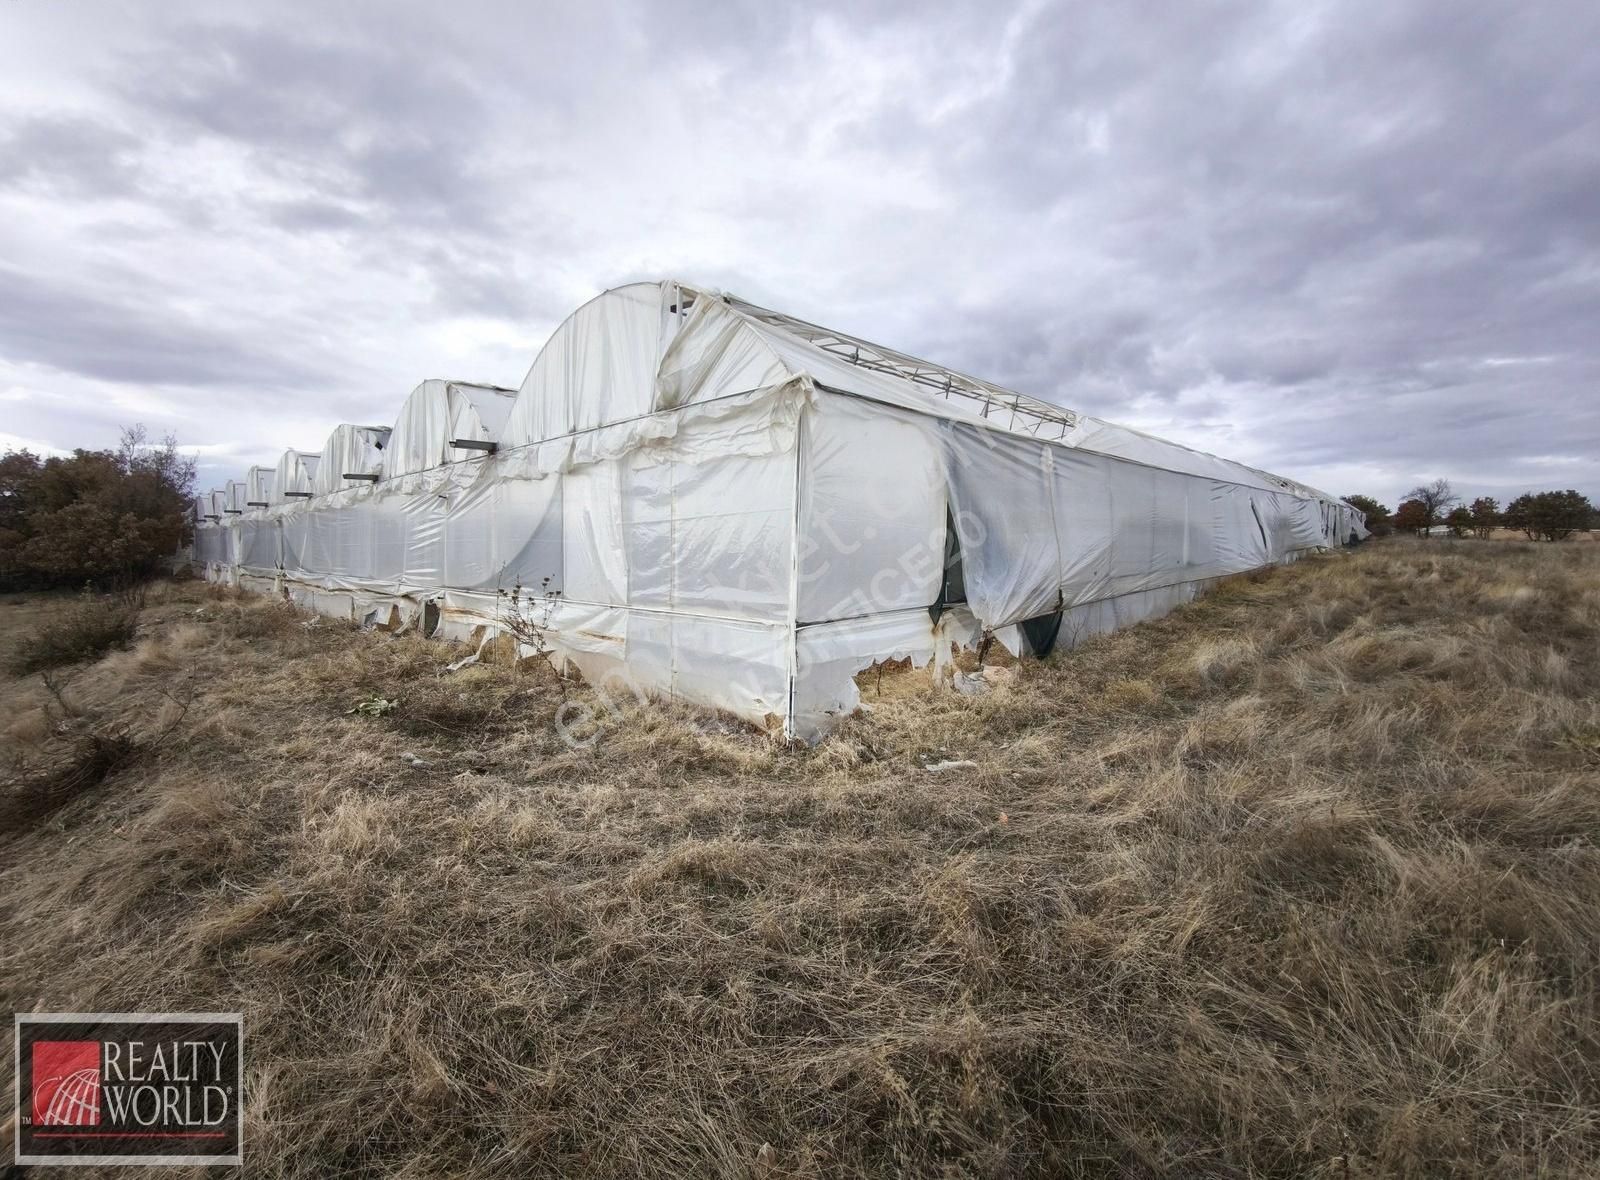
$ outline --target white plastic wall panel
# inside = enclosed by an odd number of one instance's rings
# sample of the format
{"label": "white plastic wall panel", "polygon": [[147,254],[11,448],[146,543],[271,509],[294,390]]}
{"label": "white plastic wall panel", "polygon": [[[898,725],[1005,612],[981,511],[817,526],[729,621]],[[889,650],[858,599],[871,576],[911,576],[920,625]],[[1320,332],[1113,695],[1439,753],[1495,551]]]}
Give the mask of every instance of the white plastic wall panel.
{"label": "white plastic wall panel", "polygon": [[564,561],[564,480],[553,479],[533,481],[521,480],[493,484],[493,542],[496,567],[492,575],[479,584],[485,588],[509,589],[519,585],[532,594],[566,593]]}
{"label": "white plastic wall panel", "polygon": [[443,520],[445,559],[440,586],[489,592],[518,589],[537,596],[562,591],[561,499],[563,490],[561,480],[521,480],[500,482],[481,480],[457,496]]}
{"label": "white plastic wall panel", "polygon": [[1213,502],[1219,488],[1231,487],[1189,475],[1122,462],[1101,455],[1057,450],[1052,453],[1053,519],[1061,565],[1061,600],[1066,606],[1113,597],[1156,586],[1209,577],[1240,566],[1219,555],[1218,522]]}
{"label": "white plastic wall panel", "polygon": [[966,597],[974,613],[988,625],[1000,625],[1047,613],[1056,608],[1062,571],[1052,513],[1053,454],[1048,446],[1013,436],[949,422],[945,428],[950,504],[960,542]]}
{"label": "white plastic wall panel", "polygon": [[792,552],[795,472],[794,452],[686,461],[669,453],[642,451],[631,456],[626,471],[622,516],[630,605],[687,612],[782,621],[788,618],[793,564]]}
{"label": "white plastic wall panel", "polygon": [[225,536],[224,530],[219,525],[207,523],[197,527],[195,531],[194,558],[197,563],[206,564],[219,563],[225,560],[226,552],[224,544]]}
{"label": "white plastic wall panel", "polygon": [[794,688],[793,721],[794,736],[813,741],[859,704],[859,694],[853,678],[856,672],[880,660],[909,659],[917,666],[924,666],[935,657],[935,629],[927,609],[920,608],[803,626],[796,636],[797,673]]}
{"label": "white plastic wall panel", "polygon": [[[350,545],[352,560],[367,562],[359,577],[365,581],[395,592],[402,583],[408,567],[415,568],[423,563],[407,554],[407,545],[412,529],[411,514],[427,512],[429,496],[408,497],[386,492],[361,500],[358,505],[366,512],[352,513],[346,539]],[[413,508],[414,501],[423,502]]]}
{"label": "white plastic wall panel", "polygon": [[285,573],[294,576],[308,569],[306,562],[308,553],[307,542],[312,522],[317,515],[309,510],[283,513],[277,519],[279,530],[278,542],[281,565]]}
{"label": "white plastic wall panel", "polygon": [[445,529],[450,507],[449,499],[442,494],[401,497],[386,495],[377,498],[398,508],[398,515],[403,527],[403,563],[397,580],[397,590],[402,593],[421,593],[444,586],[446,547]]}
{"label": "white plastic wall panel", "polygon": [[501,559],[498,549],[496,524],[498,514],[497,493],[501,485],[485,480],[457,492],[447,501],[441,501],[445,511],[442,536],[443,552],[437,586],[463,590],[496,589]]}
{"label": "white plastic wall panel", "polygon": [[554,479],[561,480],[563,520],[561,531],[564,596],[572,601],[600,604],[626,605],[628,600],[628,576],[622,500],[626,459],[615,459],[580,467]]}
{"label": "white plastic wall panel", "polygon": [[805,416],[801,443],[800,536],[798,560],[799,620],[803,623],[849,618],[935,604],[942,589],[946,520],[945,460],[938,421],[922,416],[891,410],[843,397],[823,395]]}
{"label": "white plastic wall panel", "polygon": [[960,538],[967,599],[976,615],[989,627],[1019,621],[1070,606],[1248,570],[1323,544],[1317,504],[1285,493],[1237,485],[1042,443],[958,423],[946,425],[952,509]]}
{"label": "white plastic wall panel", "polygon": [[244,517],[237,526],[239,542],[239,562],[241,566],[259,573],[271,573],[277,570],[279,562],[279,550],[278,546],[279,528],[275,520],[268,518]]}
{"label": "white plastic wall panel", "polygon": [[1264,527],[1259,505],[1260,490],[1225,484],[1214,504],[1218,546],[1234,564],[1234,569],[1246,569],[1268,564],[1273,560],[1269,534]]}
{"label": "white plastic wall panel", "polygon": [[1158,617],[1192,600],[1209,584],[1205,580],[1178,583],[1081,604],[1065,610],[1056,641],[1056,648],[1067,650],[1091,639],[1154,617]]}
{"label": "white plastic wall panel", "polygon": [[1331,541],[1325,515],[1325,503],[1280,493],[1276,497],[1281,516],[1287,521],[1290,538],[1289,547],[1291,551],[1327,546]]}
{"label": "white plastic wall panel", "polygon": [[293,577],[319,584],[335,579],[345,579],[352,576],[351,563],[342,539],[341,513],[336,510],[309,510],[300,515],[302,522],[298,528],[289,531],[285,547],[285,569]]}
{"label": "white plastic wall panel", "polygon": [[771,718],[786,719],[789,703],[789,631],[785,625],[634,609],[628,612],[625,658],[630,680],[646,692],[662,692],[699,701],[759,724]]}

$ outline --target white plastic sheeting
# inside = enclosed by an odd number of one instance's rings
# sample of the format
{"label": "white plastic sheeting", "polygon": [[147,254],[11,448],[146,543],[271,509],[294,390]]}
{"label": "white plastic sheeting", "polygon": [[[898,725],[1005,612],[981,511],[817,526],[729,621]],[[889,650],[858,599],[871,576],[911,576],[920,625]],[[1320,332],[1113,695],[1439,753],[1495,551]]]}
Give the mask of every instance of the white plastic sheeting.
{"label": "white plastic sheeting", "polygon": [[[621,287],[580,308],[551,336],[518,391],[451,381],[425,381],[405,400],[393,429],[338,426],[314,471],[285,454],[272,507],[198,527],[195,554],[212,575],[272,587],[318,610],[359,618],[419,620],[451,637],[505,626],[511,607],[540,623],[553,654],[593,679],[686,697],[810,739],[858,703],[853,675],[876,661],[900,657],[927,664],[990,633],[1018,652],[1051,635],[1066,643],[1172,609],[1218,578],[1365,536],[1356,510],[1305,485],[1040,402],[859,340],[713,293],[667,282]],[[304,484],[313,499],[283,498]]]}
{"label": "white plastic sheeting", "polygon": [[232,576],[232,558],[231,543],[233,531],[223,526],[226,519],[226,489],[213,489],[197,498],[196,510],[197,522],[192,550],[193,560],[211,576],[225,578]]}
{"label": "white plastic sheeting", "polygon": [[353,486],[348,476],[380,475],[383,467],[383,454],[392,430],[388,427],[365,426],[341,423],[332,431],[322,448],[320,460],[313,478],[312,490],[319,495],[334,493]]}
{"label": "white plastic sheeting", "polygon": [[271,498],[272,504],[281,504],[291,500],[310,497],[316,493],[316,478],[321,458],[320,454],[299,451],[291,448],[285,451],[277,464]]}
{"label": "white plastic sheeting", "polygon": [[451,446],[454,441],[495,442],[508,418],[517,395],[513,390],[433,379],[419,384],[405,400],[386,447],[382,467],[385,477],[394,478],[423,472],[469,456],[472,452]]}
{"label": "white plastic sheeting", "polygon": [[276,478],[275,469],[262,466],[252,466],[247,473],[245,498],[247,508],[269,507],[275,498]]}

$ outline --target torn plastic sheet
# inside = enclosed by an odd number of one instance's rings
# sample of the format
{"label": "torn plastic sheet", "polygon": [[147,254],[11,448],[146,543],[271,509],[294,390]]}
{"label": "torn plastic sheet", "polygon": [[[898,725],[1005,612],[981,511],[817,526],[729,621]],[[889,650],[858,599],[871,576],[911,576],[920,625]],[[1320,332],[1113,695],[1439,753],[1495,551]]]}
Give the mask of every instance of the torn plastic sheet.
{"label": "torn plastic sheet", "polygon": [[337,494],[361,485],[360,481],[353,481],[350,476],[378,478],[382,470],[383,458],[392,428],[341,423],[332,431],[323,445],[311,489],[318,497]]}

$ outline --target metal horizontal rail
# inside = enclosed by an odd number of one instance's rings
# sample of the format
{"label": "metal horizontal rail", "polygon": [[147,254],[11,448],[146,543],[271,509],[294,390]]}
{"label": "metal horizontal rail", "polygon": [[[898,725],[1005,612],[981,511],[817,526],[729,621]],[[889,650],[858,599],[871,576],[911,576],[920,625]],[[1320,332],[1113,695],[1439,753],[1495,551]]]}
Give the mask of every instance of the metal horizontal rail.
{"label": "metal horizontal rail", "polygon": [[908,380],[949,399],[959,399],[976,404],[979,417],[1037,437],[1064,439],[1080,420],[1076,412],[895,351],[873,343],[749,303],[732,296],[724,296],[729,304],[743,314],[796,336],[842,360],[858,367]]}

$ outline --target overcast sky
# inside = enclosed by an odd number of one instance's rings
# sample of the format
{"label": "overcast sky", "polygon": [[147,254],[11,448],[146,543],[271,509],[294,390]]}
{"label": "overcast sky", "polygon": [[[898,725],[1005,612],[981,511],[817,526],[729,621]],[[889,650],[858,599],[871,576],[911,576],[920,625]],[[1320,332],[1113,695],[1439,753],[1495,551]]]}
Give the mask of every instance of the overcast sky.
{"label": "overcast sky", "polygon": [[978,4],[463,3],[97,3],[90,0],[0,0],[0,447],[105,446],[135,420],[201,451],[205,487],[294,446],[314,450],[338,421],[388,423],[411,386],[433,375],[517,386],[548,333],[576,306],[608,286],[665,275],[710,285],[1048,399],[1293,476],[1338,493],[1396,494],[1439,474],[1471,493],[1574,486],[1600,496],[1600,3]]}

